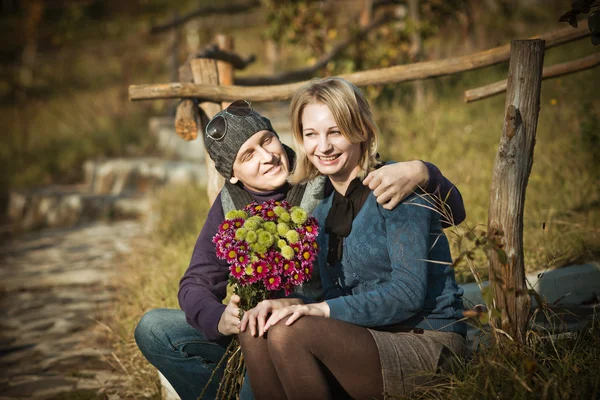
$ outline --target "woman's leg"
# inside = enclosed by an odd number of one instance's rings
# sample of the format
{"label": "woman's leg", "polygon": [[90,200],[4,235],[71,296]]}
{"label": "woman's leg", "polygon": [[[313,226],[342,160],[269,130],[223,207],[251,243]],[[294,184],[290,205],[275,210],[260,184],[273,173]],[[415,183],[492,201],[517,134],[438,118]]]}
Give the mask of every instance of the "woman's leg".
{"label": "woman's leg", "polygon": [[383,397],[383,383],[379,355],[375,341],[366,328],[336,320],[310,316],[304,316],[290,326],[284,325],[285,319],[269,329],[267,343],[271,358],[288,399],[331,399],[331,392],[326,375],[320,363],[324,365],[352,398],[359,399],[379,399]]}
{"label": "woman's leg", "polygon": [[250,380],[250,384],[255,399],[259,400],[264,399],[270,399],[277,400],[286,398],[285,394],[270,356],[267,344],[267,338],[263,337],[253,337],[248,330],[237,335],[240,342],[248,375]]}

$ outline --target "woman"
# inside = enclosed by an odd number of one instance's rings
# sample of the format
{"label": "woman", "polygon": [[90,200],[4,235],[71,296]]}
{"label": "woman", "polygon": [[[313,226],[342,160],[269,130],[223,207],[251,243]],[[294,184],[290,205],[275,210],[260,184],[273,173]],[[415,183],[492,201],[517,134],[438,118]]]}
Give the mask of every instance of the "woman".
{"label": "woman", "polygon": [[319,239],[320,251],[317,260],[326,301],[312,304],[289,304],[274,310],[264,327],[268,339],[254,338],[246,332],[240,336],[253,391],[257,398],[320,399],[345,394],[358,399],[382,398],[388,395],[409,395],[421,381],[443,367],[452,354],[461,355],[465,352],[465,326],[462,322],[462,292],[455,283],[448,242],[443,233],[439,213],[432,209],[433,202],[420,193],[411,196],[391,211],[380,206],[369,189],[360,184],[362,178],[377,166],[376,153],[379,133],[364,95],[353,84],[340,78],[315,79],[295,92],[291,105],[291,117],[298,158],[294,178],[299,182],[311,179],[321,174],[329,177],[336,190],[312,212],[322,228]]}

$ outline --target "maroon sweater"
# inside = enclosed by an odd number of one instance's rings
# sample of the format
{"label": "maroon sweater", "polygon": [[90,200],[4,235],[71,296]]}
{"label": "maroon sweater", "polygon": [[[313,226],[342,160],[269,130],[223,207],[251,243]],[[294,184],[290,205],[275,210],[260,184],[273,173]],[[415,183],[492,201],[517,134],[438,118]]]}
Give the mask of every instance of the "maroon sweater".
{"label": "maroon sweater", "polygon": [[[229,272],[227,262],[217,258],[215,245],[212,240],[224,218],[224,213],[221,201],[221,196],[219,193],[209,212],[205,223],[199,235],[193,251],[189,267],[180,281],[178,297],[180,307],[185,313],[188,324],[202,332],[208,340],[217,341],[228,339],[217,330],[220,318],[226,306],[222,302],[226,295]],[[450,191],[446,204],[451,208],[455,224],[461,223],[465,218],[464,205],[459,191],[451,182],[444,177],[436,166],[426,162],[430,178],[429,182],[425,190],[429,193],[440,195],[443,200]],[[275,191],[259,193],[246,189],[257,202],[262,202],[270,199],[279,200],[283,199],[289,189],[287,185]],[[325,196],[329,195],[333,189],[328,180],[325,190]]]}

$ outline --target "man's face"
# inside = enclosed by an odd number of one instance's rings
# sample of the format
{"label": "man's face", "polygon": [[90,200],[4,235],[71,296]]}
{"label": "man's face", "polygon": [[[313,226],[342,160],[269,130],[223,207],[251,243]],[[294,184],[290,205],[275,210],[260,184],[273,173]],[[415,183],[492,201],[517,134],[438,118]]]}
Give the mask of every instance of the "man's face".
{"label": "man's face", "polygon": [[230,182],[235,184],[238,180],[243,183],[245,187],[253,191],[260,192],[272,191],[281,187],[285,184],[289,173],[289,162],[284,149],[281,143],[274,133],[266,130],[261,130],[248,139],[239,150],[233,165],[233,173]]}

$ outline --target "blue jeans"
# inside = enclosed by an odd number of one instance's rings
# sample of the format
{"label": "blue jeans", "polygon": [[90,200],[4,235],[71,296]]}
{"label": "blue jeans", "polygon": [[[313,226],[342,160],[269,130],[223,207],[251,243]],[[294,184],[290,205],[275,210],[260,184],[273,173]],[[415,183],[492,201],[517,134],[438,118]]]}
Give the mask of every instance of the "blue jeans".
{"label": "blue jeans", "polygon": [[[163,374],[183,400],[196,400],[200,395],[224,353],[226,349],[220,344],[206,340],[201,332],[187,324],[183,311],[174,309],[155,309],[148,312],[143,316],[135,330],[135,340],[144,357]],[[223,371],[222,367],[215,375],[203,398],[208,399],[215,398]],[[241,400],[254,400],[247,375],[240,394]]]}

